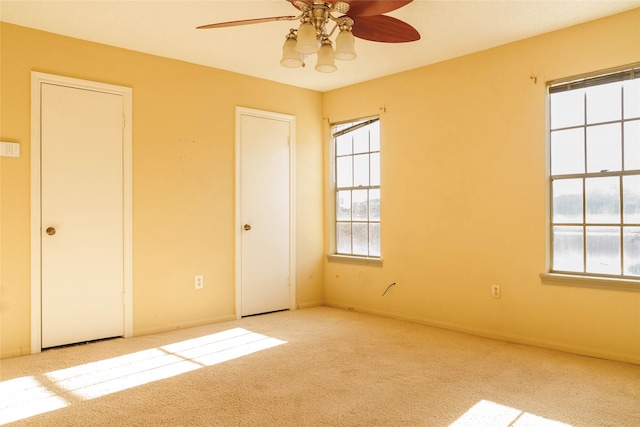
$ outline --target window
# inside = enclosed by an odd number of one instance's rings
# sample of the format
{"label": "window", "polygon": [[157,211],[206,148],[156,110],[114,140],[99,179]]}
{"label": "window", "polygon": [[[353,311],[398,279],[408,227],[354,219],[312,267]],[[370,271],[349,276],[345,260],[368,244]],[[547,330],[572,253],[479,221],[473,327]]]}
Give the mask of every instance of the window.
{"label": "window", "polygon": [[332,126],[335,181],[335,254],[342,255],[379,258],[381,254],[380,247],[380,129],[378,117]]}
{"label": "window", "polygon": [[551,252],[551,273],[556,273],[614,279],[640,280],[640,63],[634,67],[593,77],[549,85],[550,136]]}

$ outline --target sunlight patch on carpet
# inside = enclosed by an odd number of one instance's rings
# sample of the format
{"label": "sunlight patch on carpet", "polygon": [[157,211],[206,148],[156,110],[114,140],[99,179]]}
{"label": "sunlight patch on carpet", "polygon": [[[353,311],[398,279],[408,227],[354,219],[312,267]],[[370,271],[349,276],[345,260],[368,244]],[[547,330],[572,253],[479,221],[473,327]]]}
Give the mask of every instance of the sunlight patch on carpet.
{"label": "sunlight patch on carpet", "polygon": [[[235,328],[226,331],[112,358],[54,371],[44,374],[40,380],[33,377],[23,377],[0,382],[0,425],[69,406],[67,402],[76,399],[89,400],[157,381],[173,377],[205,367],[212,366],[217,364],[281,345],[287,342],[240,328]],[[68,395],[66,400],[59,396]]]}
{"label": "sunlight patch on carpet", "polygon": [[160,380],[169,378],[207,366],[213,365],[283,344],[283,341],[240,328],[230,330],[135,353],[52,372],[45,375],[58,386],[84,399],[92,399]]}
{"label": "sunlight patch on carpet", "polygon": [[491,401],[481,400],[466,412],[452,424],[448,427],[474,427],[481,426],[504,427],[571,427],[570,425],[557,421],[551,420],[511,407],[499,404]]}
{"label": "sunlight patch on carpet", "polygon": [[26,418],[51,411],[63,408],[69,405],[66,401],[52,392],[48,390],[33,377],[23,377],[0,382],[0,425],[6,424]]}

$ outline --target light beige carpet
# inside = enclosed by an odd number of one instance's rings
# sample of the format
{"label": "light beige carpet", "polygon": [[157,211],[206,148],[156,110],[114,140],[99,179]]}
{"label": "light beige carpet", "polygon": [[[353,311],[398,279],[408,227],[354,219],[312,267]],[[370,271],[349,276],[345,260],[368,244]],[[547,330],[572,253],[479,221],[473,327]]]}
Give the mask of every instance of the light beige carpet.
{"label": "light beige carpet", "polygon": [[119,339],[46,351],[40,354],[1,361],[0,394],[0,425],[87,426],[488,426],[640,426],[640,366],[585,357],[475,337],[402,321],[324,307],[245,318],[241,320],[128,339]]}

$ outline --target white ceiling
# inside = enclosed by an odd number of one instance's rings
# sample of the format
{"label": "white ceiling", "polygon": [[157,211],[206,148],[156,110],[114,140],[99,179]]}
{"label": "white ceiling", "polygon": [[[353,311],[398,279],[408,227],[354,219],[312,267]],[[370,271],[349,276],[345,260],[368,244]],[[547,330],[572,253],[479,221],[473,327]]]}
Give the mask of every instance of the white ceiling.
{"label": "white ceiling", "polygon": [[329,75],[314,71],[315,58],[309,58],[307,68],[287,69],[280,66],[281,48],[289,29],[297,26],[297,22],[270,22],[238,27],[196,30],[196,26],[217,22],[297,14],[297,10],[286,0],[212,0],[62,1],[0,0],[0,20],[15,24],[101,43],[204,65],[320,91],[325,91],[419,67],[639,7],[640,0],[466,0],[414,0],[411,4],[388,14],[409,23],[419,31],[422,37],[416,42],[397,44],[377,43],[356,39],[357,60],[336,62],[339,70]]}

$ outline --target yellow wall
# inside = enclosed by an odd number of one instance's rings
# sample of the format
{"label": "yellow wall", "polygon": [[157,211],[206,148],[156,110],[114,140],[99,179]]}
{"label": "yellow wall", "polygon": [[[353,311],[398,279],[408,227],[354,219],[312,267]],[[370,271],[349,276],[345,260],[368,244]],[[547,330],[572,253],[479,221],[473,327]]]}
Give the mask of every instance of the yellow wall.
{"label": "yellow wall", "polygon": [[[237,105],[292,114],[297,116],[297,266],[298,302],[301,307],[321,303],[389,315],[498,338],[640,363],[640,293],[547,285],[540,284],[538,274],[545,271],[546,203],[545,146],[545,81],[640,61],[640,9],[400,74],[322,94],[213,69],[40,32],[6,24],[1,24],[0,139],[21,142],[22,158],[1,160],[1,256],[0,335],[3,357],[30,352],[29,178],[30,74],[32,70],[133,87],[134,100],[134,333],[142,333],[212,321],[234,315],[233,223],[234,217],[234,109]],[[323,262],[323,254],[329,252],[329,210],[331,195],[325,171],[328,167],[328,133],[320,118],[327,117],[334,122],[381,114],[383,146],[382,169],[383,176],[382,237],[384,266],[380,268]],[[205,274],[205,289],[196,294],[193,289],[193,274]],[[490,297],[491,284],[502,285],[502,299]],[[382,293],[391,282],[397,283],[383,298]]]}
{"label": "yellow wall", "polygon": [[[323,277],[322,118],[320,93],[214,69],[51,34],[1,23],[0,140],[21,143],[21,158],[1,158],[1,293],[0,354],[5,357],[30,353],[30,94],[31,70],[125,86],[133,88],[133,293],[134,335],[210,322],[235,316],[234,255],[234,182],[235,106],[241,106],[295,115],[297,120],[296,174],[297,204],[297,301],[300,306],[321,304],[323,300]],[[204,274],[206,288],[195,292],[193,284],[195,274]]]}
{"label": "yellow wall", "polygon": [[[324,97],[324,113],[333,123],[380,113],[382,138],[382,268],[325,263],[325,301],[330,305],[395,316],[482,335],[640,363],[640,292],[605,290],[541,284],[538,274],[545,271],[546,220],[545,81],[640,61],[640,8],[629,12],[429,66],[326,93]],[[492,299],[490,291],[492,284],[502,285],[502,299]],[[325,183],[326,206],[330,206],[331,196],[329,183]],[[384,289],[395,281],[396,285],[383,297]]]}

